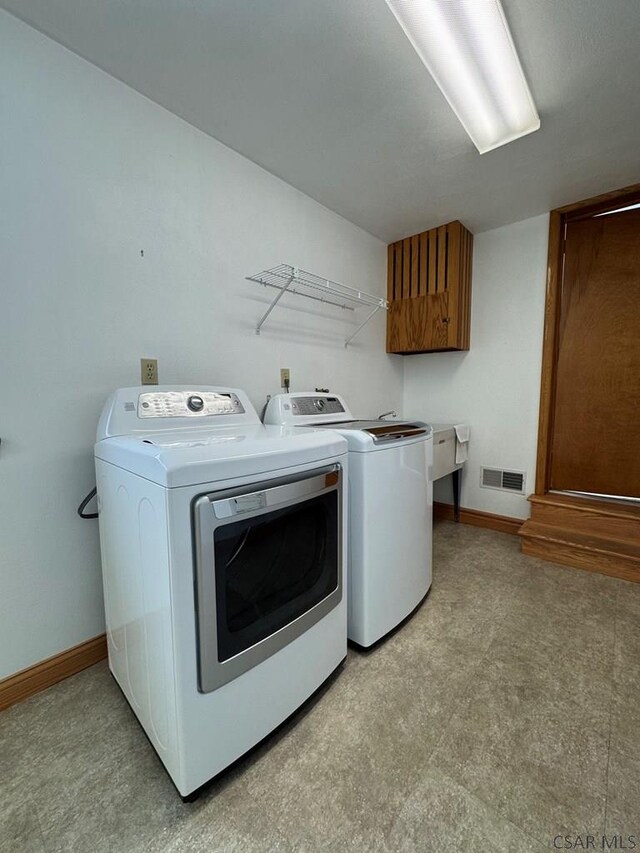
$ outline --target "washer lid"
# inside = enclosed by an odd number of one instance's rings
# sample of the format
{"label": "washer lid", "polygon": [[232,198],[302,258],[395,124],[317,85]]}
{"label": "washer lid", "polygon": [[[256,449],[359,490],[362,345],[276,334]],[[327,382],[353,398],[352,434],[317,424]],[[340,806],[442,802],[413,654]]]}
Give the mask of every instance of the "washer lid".
{"label": "washer lid", "polygon": [[95,446],[95,457],[169,488],[207,483],[283,470],[290,467],[322,461],[346,453],[348,448],[346,440],[336,433],[308,429],[302,430],[286,427],[266,427],[259,424],[246,428],[210,429],[194,427],[137,434],[116,436],[99,441]]}
{"label": "washer lid", "polygon": [[415,437],[430,433],[430,426],[421,422],[412,422],[372,420],[352,420],[354,421],[337,422],[333,423],[329,422],[315,427],[319,429],[323,428],[361,431],[370,434],[376,444],[401,438]]}
{"label": "washer lid", "polygon": [[433,432],[428,424],[417,421],[412,422],[400,421],[362,420],[354,420],[343,422],[330,422],[314,425],[314,429],[336,430],[346,437],[351,449],[379,449],[405,442],[429,439]]}

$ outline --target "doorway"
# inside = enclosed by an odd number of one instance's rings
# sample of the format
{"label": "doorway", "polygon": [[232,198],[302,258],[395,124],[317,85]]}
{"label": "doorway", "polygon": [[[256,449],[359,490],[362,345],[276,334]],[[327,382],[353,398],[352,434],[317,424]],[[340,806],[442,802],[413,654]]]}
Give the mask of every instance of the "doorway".
{"label": "doorway", "polygon": [[551,216],[536,485],[536,495],[558,492],[631,500],[640,498],[640,184],[551,212]]}

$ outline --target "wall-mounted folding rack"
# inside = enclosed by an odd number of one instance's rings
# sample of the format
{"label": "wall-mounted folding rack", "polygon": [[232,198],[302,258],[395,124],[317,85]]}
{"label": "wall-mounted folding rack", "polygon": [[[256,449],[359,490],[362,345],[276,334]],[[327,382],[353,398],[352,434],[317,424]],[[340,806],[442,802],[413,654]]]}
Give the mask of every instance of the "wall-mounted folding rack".
{"label": "wall-mounted folding rack", "polygon": [[354,311],[360,306],[367,306],[373,308],[364,320],[345,342],[345,348],[380,309],[388,310],[389,305],[388,300],[318,276],[302,269],[284,264],[275,267],[247,277],[246,279],[278,291],[268,308],[257,324],[255,331],[259,334],[264,323],[285,293],[308,298],[346,310]]}

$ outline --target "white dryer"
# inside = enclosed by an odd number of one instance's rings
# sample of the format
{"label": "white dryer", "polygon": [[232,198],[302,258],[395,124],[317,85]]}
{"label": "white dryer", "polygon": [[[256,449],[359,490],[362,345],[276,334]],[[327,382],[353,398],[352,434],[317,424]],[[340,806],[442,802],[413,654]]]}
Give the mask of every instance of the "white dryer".
{"label": "white dryer", "polygon": [[432,431],[429,425],[419,422],[355,420],[342,397],[308,392],[274,395],[267,404],[264,421],[268,424],[292,425],[337,431],[347,439],[349,447],[349,545],[348,638],[361,646],[368,647],[386,635],[408,616],[421,602],[430,588],[432,575],[432,483],[428,475],[433,459]]}
{"label": "white dryer", "polygon": [[335,433],[264,427],[245,394],[241,390],[209,387],[144,387],[119,389],[106,404],[99,425],[95,453],[109,661],[112,672],[183,798],[190,798],[196,790],[265,737],[298,708],[342,662],[346,655],[346,599],[343,577],[346,554],[347,441]]}

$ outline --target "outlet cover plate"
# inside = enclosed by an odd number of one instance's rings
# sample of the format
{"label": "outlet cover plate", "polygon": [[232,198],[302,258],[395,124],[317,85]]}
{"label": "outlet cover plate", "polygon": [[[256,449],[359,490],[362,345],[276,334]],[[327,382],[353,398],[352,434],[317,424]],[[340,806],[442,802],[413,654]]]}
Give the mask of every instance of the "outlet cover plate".
{"label": "outlet cover plate", "polygon": [[158,372],[157,359],[147,358],[143,358],[140,360],[141,374],[141,385],[158,385]]}

